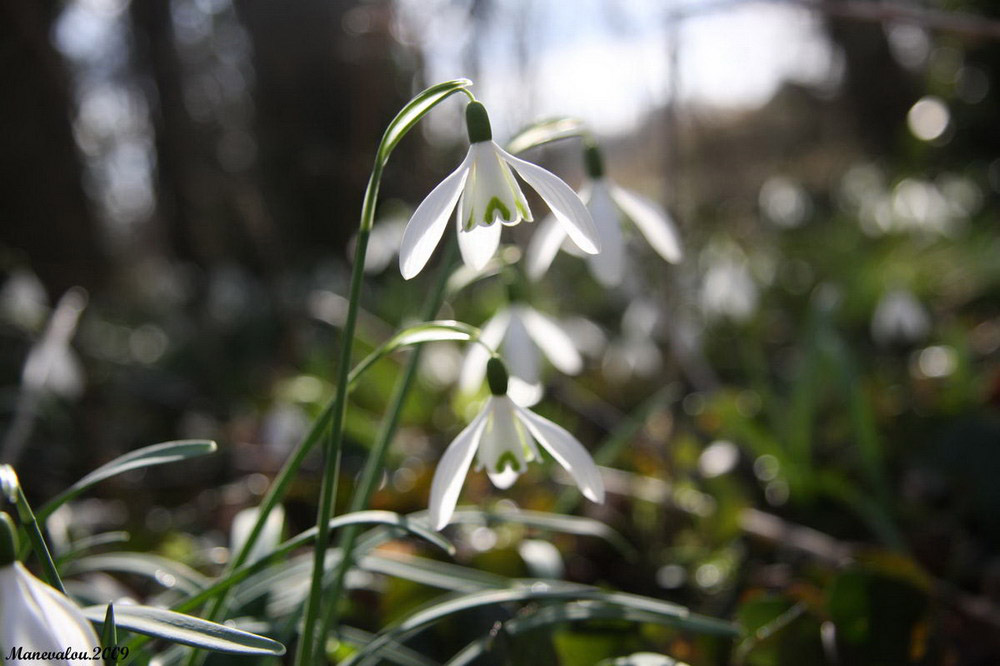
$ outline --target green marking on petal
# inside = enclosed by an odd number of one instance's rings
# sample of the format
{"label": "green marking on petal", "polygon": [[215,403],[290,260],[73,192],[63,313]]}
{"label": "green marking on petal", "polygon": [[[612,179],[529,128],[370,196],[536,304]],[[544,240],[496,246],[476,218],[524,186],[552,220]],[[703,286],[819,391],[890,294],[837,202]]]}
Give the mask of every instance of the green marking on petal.
{"label": "green marking on petal", "polygon": [[530,211],[527,206],[526,202],[519,200],[515,202],[516,208],[522,217],[526,220],[531,221],[532,217]]}
{"label": "green marking on petal", "polygon": [[516,457],[511,451],[505,452],[498,458],[495,471],[498,473],[502,473],[506,467],[510,467],[514,472],[521,472],[520,463]]}
{"label": "green marking on petal", "polygon": [[507,221],[511,221],[510,211],[499,199],[498,197],[492,197],[488,204],[483,219],[484,223],[488,225],[492,223],[494,218],[494,212],[498,210],[501,214],[501,219]]}

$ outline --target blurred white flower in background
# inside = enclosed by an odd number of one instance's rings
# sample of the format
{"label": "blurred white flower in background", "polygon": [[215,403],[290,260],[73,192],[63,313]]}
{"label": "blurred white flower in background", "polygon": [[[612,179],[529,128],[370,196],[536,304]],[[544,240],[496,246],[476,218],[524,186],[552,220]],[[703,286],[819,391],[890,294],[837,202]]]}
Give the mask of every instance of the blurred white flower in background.
{"label": "blurred white flower in background", "polygon": [[634,376],[648,378],[656,374],[662,366],[662,355],[654,339],[660,327],[660,313],[655,304],[648,300],[639,298],[633,301],[628,307],[622,317],[621,328],[622,336],[609,344],[605,354],[602,369],[605,375],[613,381],[623,383]]}
{"label": "blurred white flower in background", "polygon": [[[610,287],[621,283],[627,262],[625,237],[622,232],[622,222],[628,220],[635,226],[653,249],[669,263],[679,263],[683,257],[682,245],[674,224],[669,215],[659,204],[621,188],[605,177],[602,159],[597,148],[591,145],[586,147],[585,158],[589,180],[580,190],[580,196],[590,212],[600,239],[601,253],[587,257],[591,272],[602,285]],[[526,253],[526,272],[532,280],[539,280],[551,264],[560,249],[576,254],[574,246],[568,242],[565,230],[550,216],[541,222]]]}
{"label": "blurred white flower in background", "polygon": [[708,266],[704,276],[699,296],[699,300],[703,313],[710,318],[727,318],[735,322],[743,322],[749,319],[756,311],[758,299],[758,288],[751,272],[748,260],[739,249],[731,244],[720,248],[710,248],[706,253]]}
{"label": "blurred white flower in background", "polygon": [[0,289],[0,318],[26,331],[36,331],[43,325],[48,309],[48,298],[44,286],[34,273],[27,269],[19,268],[14,270]]}
{"label": "blurred white flower in background", "polygon": [[[281,542],[285,519],[285,513],[282,505],[276,505],[268,514],[259,536],[253,545],[248,556],[245,561],[250,564],[264,557],[274,550]],[[232,521],[230,542],[232,553],[238,553],[246,542],[259,516],[259,507],[249,507],[238,512]]]}
{"label": "blurred white flower in background", "polygon": [[931,323],[930,316],[909,289],[898,287],[885,292],[873,312],[871,323],[871,333],[874,340],[881,345],[887,345],[894,342],[899,342],[904,344],[917,342],[925,338],[930,330]]}
{"label": "blurred white flower in background", "polygon": [[807,193],[800,184],[786,177],[780,176],[772,176],[762,186],[759,193],[759,204],[766,217],[781,228],[793,228],[802,225],[812,209],[812,204]]}
{"label": "blurred white flower in background", "polygon": [[459,381],[461,390],[472,393],[480,388],[485,377],[490,354],[486,347],[503,355],[510,370],[510,398],[519,404],[529,406],[538,402],[542,396],[541,373],[541,358],[542,354],[563,374],[576,375],[583,369],[583,361],[573,341],[554,320],[522,302],[515,302],[499,311],[483,325],[480,339],[481,345],[470,345],[463,363]]}

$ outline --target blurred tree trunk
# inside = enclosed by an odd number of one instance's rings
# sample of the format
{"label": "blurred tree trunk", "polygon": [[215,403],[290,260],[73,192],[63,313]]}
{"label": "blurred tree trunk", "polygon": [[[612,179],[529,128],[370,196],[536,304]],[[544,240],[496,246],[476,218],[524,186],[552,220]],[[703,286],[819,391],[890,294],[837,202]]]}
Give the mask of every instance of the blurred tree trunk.
{"label": "blurred tree trunk", "polygon": [[146,73],[154,88],[145,92],[150,103],[157,159],[157,201],[156,220],[175,258],[205,266],[204,251],[196,236],[193,204],[198,198],[200,173],[195,158],[199,147],[193,124],[186,111],[178,55],[175,47],[169,0],[144,0],[131,3],[129,9],[137,44],[133,55],[138,71]]}
{"label": "blurred tree trunk", "polygon": [[15,251],[14,257],[0,257],[0,268],[24,259],[16,254],[21,251],[52,294],[57,294],[76,284],[94,289],[107,275],[98,226],[90,208],[81,181],[82,170],[71,127],[73,108],[69,79],[64,62],[50,42],[50,35],[61,4],[36,0],[6,0],[0,4],[0,79],[4,81],[3,101],[0,108],[0,204],[0,242],[4,252]]}
{"label": "blurred tree trunk", "polygon": [[[826,26],[828,33],[835,44],[839,46],[844,57],[845,77],[842,97],[855,124],[855,128],[868,150],[875,154],[895,154],[898,142],[906,130],[905,120],[907,112],[920,96],[920,87],[914,77],[901,66],[892,55],[882,24],[864,22],[828,15]],[[825,0],[833,5],[841,0]]]}
{"label": "blurred tree trunk", "polygon": [[[304,0],[294,3],[276,3],[265,0],[236,0],[236,9],[252,39],[255,82],[255,127],[265,199],[296,257],[314,259],[335,252],[343,256],[343,248],[356,229],[363,194],[377,145],[385,126],[408,97],[416,58],[411,69],[391,34],[392,7],[390,2],[359,3],[352,0]],[[405,164],[406,157],[421,149],[408,141],[393,162]],[[387,193],[391,194],[396,184],[394,174],[387,174]],[[407,186],[422,181],[409,172]]]}

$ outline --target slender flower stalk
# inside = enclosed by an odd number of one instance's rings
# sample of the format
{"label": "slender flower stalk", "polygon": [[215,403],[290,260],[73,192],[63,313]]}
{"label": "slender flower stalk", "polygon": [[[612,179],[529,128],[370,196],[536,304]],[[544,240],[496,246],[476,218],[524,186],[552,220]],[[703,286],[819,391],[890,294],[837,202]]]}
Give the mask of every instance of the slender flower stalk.
{"label": "slender flower stalk", "polygon": [[60,576],[34,513],[24,493],[14,468],[9,465],[0,465],[0,487],[9,502],[15,505],[19,520],[27,537],[26,543],[22,545],[18,559],[23,560],[33,550],[41,565],[42,571],[47,583],[61,593],[65,592]]}
{"label": "slender flower stalk", "polygon": [[492,140],[492,131],[486,110],[481,103],[473,101],[465,108],[470,149],[463,162],[433,190],[417,208],[404,230],[399,259],[400,270],[404,279],[411,279],[423,269],[440,240],[453,210],[458,209],[456,221],[460,250],[465,263],[476,270],[481,270],[495,253],[499,244],[501,227],[533,220],[527,201],[512,173],[512,169],[537,192],[550,209],[560,228],[586,253],[597,254],[602,244],[590,214],[579,198],[567,184],[547,170],[509,154]]}
{"label": "slender flower stalk", "polygon": [[453,441],[444,453],[432,480],[429,511],[432,528],[440,530],[447,525],[454,511],[466,475],[475,458],[477,469],[484,469],[494,485],[502,489],[510,487],[531,461],[540,459],[539,444],[570,474],[585,497],[597,503],[604,502],[604,488],[599,472],[591,456],[579,441],[563,428],[517,404],[508,397],[509,375],[503,362],[495,356],[488,361],[486,374],[491,395],[478,415]]}
{"label": "slender flower stalk", "polygon": [[[420,363],[422,347],[416,347],[411,353],[406,366],[395,387],[381,428],[369,454],[351,502],[350,511],[359,511],[367,508],[383,468],[385,455],[398,427],[400,417]],[[433,318],[443,304],[451,268],[455,261],[455,240],[449,242],[434,286],[425,302],[421,318],[427,320]],[[339,546],[342,556],[335,571],[334,578],[327,592],[328,599],[338,599],[344,588],[345,577],[354,560],[353,555],[354,547],[360,531],[356,526],[348,526],[344,531]],[[339,619],[339,603],[330,603],[324,606],[320,636],[329,636]]]}
{"label": "slender flower stalk", "polygon": [[[622,232],[622,221],[629,220],[658,254],[670,263],[678,263],[683,257],[682,246],[674,224],[665,210],[654,202],[618,186],[605,176],[603,160],[598,148],[588,140],[584,150],[584,159],[589,180],[580,191],[580,197],[586,204],[598,233],[602,250],[599,254],[587,257],[592,274],[605,286],[615,286],[621,282],[626,265],[625,238]],[[576,247],[566,242],[567,235],[555,219],[548,218],[540,223],[526,254],[526,271],[531,279],[537,280],[544,274],[561,248],[573,252]]]}
{"label": "slender flower stalk", "polygon": [[524,302],[512,302],[509,306],[500,310],[484,325],[479,339],[484,344],[470,346],[462,366],[458,385],[464,391],[477,391],[481,386],[486,374],[490,351],[500,352],[507,361],[510,371],[509,397],[522,406],[534,405],[541,397],[541,358],[543,354],[559,371],[571,375],[579,374],[583,367],[583,361],[573,341],[556,322]]}
{"label": "slender flower stalk", "polygon": [[462,91],[473,99],[466,89],[467,80],[434,86],[412,100],[392,121],[383,136],[366,190],[356,242],[347,313],[342,331],[335,399],[332,416],[330,437],[324,449],[324,469],[317,523],[318,534],[315,546],[310,592],[305,605],[303,628],[295,658],[296,666],[305,666],[317,652],[316,629],[322,598],[326,553],[329,543],[329,522],[334,513],[334,504],[347,403],[346,398],[352,349],[369,235],[374,222],[375,209],[383,170],[395,145],[429,110],[455,92]]}

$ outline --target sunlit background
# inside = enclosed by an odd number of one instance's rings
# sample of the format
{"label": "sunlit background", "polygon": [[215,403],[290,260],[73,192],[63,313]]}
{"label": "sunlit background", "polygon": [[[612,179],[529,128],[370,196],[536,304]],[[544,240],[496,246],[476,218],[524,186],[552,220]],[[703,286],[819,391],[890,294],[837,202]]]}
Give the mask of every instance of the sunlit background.
{"label": "sunlit background", "polygon": [[[602,549],[561,544],[568,578],[677,599],[703,612],[755,621],[799,607],[789,640],[753,652],[746,663],[991,663],[998,658],[1000,406],[1000,130],[1000,14],[991,0],[939,2],[638,0],[305,0],[283,3],[254,0],[9,0],[0,7],[0,62],[4,83],[0,139],[0,461],[15,463],[32,494],[45,499],[99,463],[143,444],[188,437],[217,439],[222,452],[212,463],[110,483],[62,519],[69,530],[132,529],[137,549],[160,550],[208,567],[225,561],[229,521],[255,500],[330,393],[336,331],[344,316],[351,241],[378,139],[387,122],[410,96],[438,80],[471,77],[502,142],[538,119],[572,115],[588,124],[606,155],[608,177],[668,208],[686,249],[683,262],[670,266],[634,238],[628,277],[616,289],[601,288],[578,258],[561,254],[533,298],[566,327],[587,360],[580,378],[551,378],[545,409],[564,416],[591,448],[645,409],[608,470],[609,504],[579,509],[607,521],[640,546],[643,561],[625,571]],[[430,115],[392,156],[369,254],[360,347],[374,346],[415,313],[411,284],[397,275],[395,254],[408,213],[465,153],[459,96]],[[463,349],[431,345],[378,504],[402,512],[425,507],[432,466],[475,405],[454,393]],[[483,526],[463,535],[466,560],[524,574],[551,555],[541,543]],[[387,364],[351,407],[344,478],[353,479],[376,429],[397,365]],[[504,495],[474,475],[464,499],[551,510],[561,488],[535,471]],[[503,300],[503,287],[484,279],[443,313],[479,326]],[[565,139],[527,154],[577,186],[584,180],[579,141]],[[892,589],[909,615],[848,595],[823,605],[846,570],[874,590]],[[314,459],[286,507],[297,532],[313,521],[319,477]],[[829,624],[840,612],[889,628],[882,643],[865,629],[837,639],[842,661],[830,661]],[[692,663],[725,663],[703,644],[673,636],[662,639]],[[771,518],[832,538],[790,547],[788,532],[768,532]],[[524,249],[534,228],[523,224],[504,238]],[[828,544],[852,549],[856,568],[842,566]],[[426,597],[405,589],[401,605]]]}

